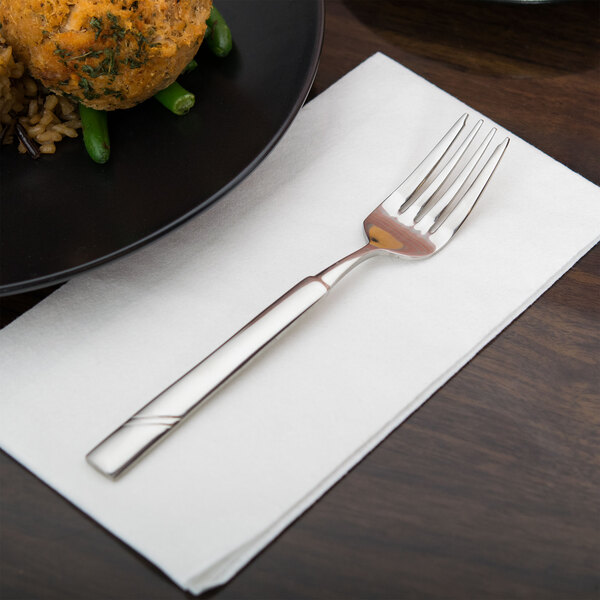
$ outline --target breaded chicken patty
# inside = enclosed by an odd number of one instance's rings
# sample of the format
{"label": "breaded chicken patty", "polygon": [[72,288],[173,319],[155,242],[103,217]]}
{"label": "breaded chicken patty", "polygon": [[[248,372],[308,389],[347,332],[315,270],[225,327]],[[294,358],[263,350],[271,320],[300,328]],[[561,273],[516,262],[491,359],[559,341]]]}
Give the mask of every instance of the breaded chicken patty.
{"label": "breaded chicken patty", "polygon": [[99,110],[110,110],[131,107],[145,100],[172,83],[197,52],[206,30],[206,21],[210,14],[212,0],[0,0],[0,20],[3,35],[19,59],[25,62],[32,75],[51,90]]}

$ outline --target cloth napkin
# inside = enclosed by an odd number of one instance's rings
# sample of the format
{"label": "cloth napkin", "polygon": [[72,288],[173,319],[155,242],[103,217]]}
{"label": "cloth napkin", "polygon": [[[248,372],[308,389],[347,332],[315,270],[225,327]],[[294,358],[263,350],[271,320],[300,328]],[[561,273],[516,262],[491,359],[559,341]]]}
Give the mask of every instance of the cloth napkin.
{"label": "cloth napkin", "polygon": [[[376,54],[306,106],[276,148],[248,178],[207,211],[152,245],[71,281],[0,333],[1,442],[4,449],[62,495],[160,568],[181,587],[197,593],[228,580],[531,303],[595,243],[600,233],[600,194],[598,188],[515,136],[481,201],[455,240],[431,260],[411,262],[379,257],[360,266],[247,369],[224,388],[173,435],[116,483],[105,478],[85,463],[85,454],[125,419],[199,361],[300,279],[314,273],[363,244],[362,219],[416,166],[434,144],[468,107],[383,55]],[[507,134],[500,127],[497,143]]]}

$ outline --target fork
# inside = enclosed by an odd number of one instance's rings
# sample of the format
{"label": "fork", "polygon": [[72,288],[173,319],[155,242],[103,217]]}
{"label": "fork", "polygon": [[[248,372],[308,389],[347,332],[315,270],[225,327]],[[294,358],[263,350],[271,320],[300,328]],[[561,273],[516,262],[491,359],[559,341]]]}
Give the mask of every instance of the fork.
{"label": "fork", "polygon": [[212,353],[151,401],[95,447],[86,457],[88,462],[104,475],[114,480],[144,455],[186,418],[215,391],[271,341],[327,293],[347,273],[367,258],[390,253],[405,259],[422,259],[430,257],[446,246],[466,219],[489,181],[509,142],[508,137],[496,147],[480,169],[479,164],[496,130],[492,129],[467,160],[467,154],[483,122],[479,120],[456,150],[454,144],[465,125],[469,115],[465,114],[457,121],[407,179],[386,198],[365,220],[363,225],[368,241],[364,246],[317,274],[301,281]]}

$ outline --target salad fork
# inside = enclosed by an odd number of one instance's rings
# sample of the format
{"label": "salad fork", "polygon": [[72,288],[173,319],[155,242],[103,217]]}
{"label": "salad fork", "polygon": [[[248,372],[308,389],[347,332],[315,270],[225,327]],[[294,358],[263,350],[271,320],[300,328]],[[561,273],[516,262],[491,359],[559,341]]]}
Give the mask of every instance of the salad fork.
{"label": "salad fork", "polygon": [[272,340],[321,298],[349,271],[368,258],[389,253],[407,259],[423,259],[431,256],[446,246],[466,219],[489,181],[509,142],[508,137],[495,148],[482,167],[478,167],[496,131],[491,130],[468,159],[466,155],[483,123],[479,120],[456,150],[454,143],[465,126],[467,118],[466,113],[457,121],[407,179],[386,198],[364,221],[367,244],[319,273],[300,282],[197,365],[146,405],[99,444],[87,456],[87,462],[109,478],[117,478],[187,417],[207,398]]}

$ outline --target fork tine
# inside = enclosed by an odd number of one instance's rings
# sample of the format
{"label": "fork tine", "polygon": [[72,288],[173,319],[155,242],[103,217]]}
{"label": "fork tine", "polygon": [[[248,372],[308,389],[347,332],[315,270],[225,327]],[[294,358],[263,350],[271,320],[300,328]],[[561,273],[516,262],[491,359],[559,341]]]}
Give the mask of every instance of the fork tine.
{"label": "fork tine", "polygon": [[458,193],[469,177],[475,170],[477,164],[483,155],[496,131],[493,127],[486,137],[450,186],[433,206],[427,211],[427,207],[425,207],[425,213],[417,215],[415,221],[419,223],[419,229],[422,231],[427,231],[433,226],[442,213],[451,203],[456,198]]}
{"label": "fork tine", "polygon": [[[407,200],[401,208],[399,212],[403,212],[410,207],[412,214],[417,214],[430,200],[448,178],[453,169],[462,157],[468,148],[481,127],[483,120],[479,120],[462,143],[460,147],[449,160],[444,167],[430,184],[425,189],[421,194],[419,194],[412,204]],[[418,214],[416,220],[420,220]]]}
{"label": "fork tine", "polygon": [[452,209],[443,221],[435,223],[432,232],[431,239],[437,244],[445,244],[454,234],[464,222],[470,213],[491,178],[509,143],[509,138],[505,138],[503,142],[498,145],[458,204]]}
{"label": "fork tine", "polygon": [[405,199],[410,197],[424,181],[427,177],[434,169],[446,153],[453,142],[460,133],[466,122],[468,114],[464,113],[425,158],[418,166],[395,191],[394,195],[399,194]]}

